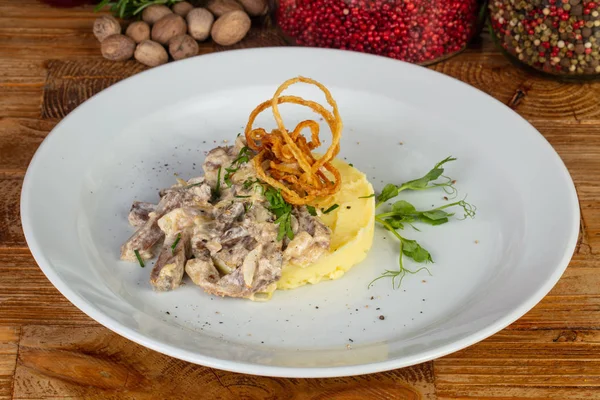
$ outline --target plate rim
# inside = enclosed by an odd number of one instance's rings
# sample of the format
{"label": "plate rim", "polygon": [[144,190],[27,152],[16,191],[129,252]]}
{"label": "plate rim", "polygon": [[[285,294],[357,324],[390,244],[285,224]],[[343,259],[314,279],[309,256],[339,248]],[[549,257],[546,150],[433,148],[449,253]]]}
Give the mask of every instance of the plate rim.
{"label": "plate rim", "polygon": [[169,356],[203,366],[234,372],[263,376],[293,378],[320,378],[352,376],[381,372],[410,366],[429,361],[463,349],[481,341],[500,331],[523,316],[543,299],[557,283],[568,266],[576,248],[580,227],[580,207],[575,185],[569,172],[561,157],[543,135],[524,118],[490,95],[466,83],[442,73],[408,63],[373,55],[330,49],[277,47],[269,48],[236,49],[225,52],[216,52],[180,61],[176,65],[180,63],[202,63],[208,60],[237,54],[241,57],[247,53],[291,52],[308,53],[334,53],[338,56],[383,59],[387,62],[400,63],[405,70],[416,69],[423,70],[461,84],[465,90],[473,91],[506,108],[532,129],[550,148],[552,156],[556,158],[557,166],[565,172],[566,188],[569,192],[567,196],[573,205],[570,211],[574,223],[567,242],[565,252],[546,281],[540,283],[536,291],[532,292],[527,299],[497,320],[459,340],[423,351],[419,355],[371,363],[329,367],[298,367],[276,366],[239,361],[229,361],[192,352],[147,336],[116,321],[74,291],[55,271],[38,242],[28,210],[30,206],[30,198],[28,194],[32,185],[32,175],[50,140],[55,137],[61,127],[70,116],[81,111],[88,102],[96,97],[109,95],[114,88],[142,75],[154,73],[158,70],[165,71],[171,68],[176,68],[172,63],[144,71],[120,81],[96,94],[78,106],[60,121],[46,137],[37,149],[28,166],[21,191],[20,209],[23,232],[29,249],[38,266],[57,290],[75,306],[91,318],[112,331],[140,345]]}

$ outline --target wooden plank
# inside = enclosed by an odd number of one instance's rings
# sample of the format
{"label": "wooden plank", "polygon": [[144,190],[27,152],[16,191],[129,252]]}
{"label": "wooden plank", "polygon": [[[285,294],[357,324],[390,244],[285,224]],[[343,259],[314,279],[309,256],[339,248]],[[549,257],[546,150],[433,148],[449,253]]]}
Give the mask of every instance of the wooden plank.
{"label": "wooden plank", "polygon": [[0,325],[43,324],[88,325],[98,325],[69,302],[48,280],[39,268],[28,250],[18,251],[12,250],[0,252]]}
{"label": "wooden plank", "polygon": [[42,118],[62,118],[83,102],[95,94],[119,81],[146,69],[146,67],[134,61],[119,63],[99,59],[86,62],[63,61],[55,60],[48,62],[48,76],[44,90],[42,113]]}
{"label": "wooden plank", "polygon": [[440,399],[504,399],[508,398],[545,399],[549,398],[564,399],[582,399],[595,398],[600,392],[600,330],[563,330],[515,331],[505,330],[482,342],[434,362],[437,392]]}
{"label": "wooden plank", "polygon": [[41,109],[42,91],[43,83],[22,84],[14,83],[7,83],[0,85],[0,118],[4,117],[27,118],[39,118],[41,113]]}
{"label": "wooden plank", "polygon": [[0,248],[23,248],[26,244],[20,219],[20,194],[23,178],[23,172],[0,172]]}
{"label": "wooden plank", "polygon": [[43,140],[56,124],[56,121],[46,121],[34,119],[0,118],[0,171],[24,171],[28,165],[35,152]]}
{"label": "wooden plank", "polygon": [[501,54],[483,55],[479,60],[469,59],[469,55],[461,55],[447,62],[435,65],[432,69],[463,81],[491,95],[503,103],[507,104],[519,89],[524,91],[525,95],[515,109],[521,115],[530,121],[555,121],[560,120],[573,123],[585,121],[597,121],[600,117],[600,83],[563,84],[557,81],[546,79],[528,74],[521,69],[515,66]]}
{"label": "wooden plank", "polygon": [[174,359],[137,345],[103,328],[98,327],[24,326],[22,335],[18,362],[15,377],[15,399],[57,398],[66,396],[75,398],[100,399],[132,398],[139,399],[176,398],[194,398],[217,399],[221,398],[324,399],[363,399],[367,398],[388,399],[436,399],[433,383],[433,370],[430,363],[380,374],[338,379],[282,379],[251,376],[210,369]]}
{"label": "wooden plank", "polygon": [[12,398],[13,378],[15,370],[18,351],[18,345],[20,333],[20,328],[13,326],[0,326],[0,400],[8,400]]}

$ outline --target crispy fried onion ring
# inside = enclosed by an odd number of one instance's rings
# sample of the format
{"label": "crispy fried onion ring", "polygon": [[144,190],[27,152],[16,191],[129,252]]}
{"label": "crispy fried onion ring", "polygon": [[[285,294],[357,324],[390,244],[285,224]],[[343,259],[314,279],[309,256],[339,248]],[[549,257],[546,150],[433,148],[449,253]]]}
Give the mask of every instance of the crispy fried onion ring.
{"label": "crispy fried onion ring", "polygon": [[[340,172],[330,163],[340,151],[339,143],[343,126],[336,103],[328,89],[320,83],[309,78],[298,77],[286,81],[276,91],[273,98],[264,102],[254,109],[250,115],[245,131],[245,135],[248,147],[259,153],[253,160],[259,179],[280,190],[285,200],[290,204],[301,205],[307,204],[317,198],[327,197],[339,191],[341,184]],[[312,151],[321,145],[319,134],[320,128],[318,122],[311,120],[301,121],[290,134],[286,128],[279,111],[278,104],[291,103],[308,107],[323,117],[332,132],[332,142],[323,156],[317,159],[312,155]],[[318,103],[295,96],[280,96],[291,85],[299,82],[315,85],[324,93],[328,104],[333,108],[331,112]],[[270,107],[278,127],[269,133],[262,128],[252,128],[256,117]],[[310,142],[301,132],[306,129],[310,130]]]}

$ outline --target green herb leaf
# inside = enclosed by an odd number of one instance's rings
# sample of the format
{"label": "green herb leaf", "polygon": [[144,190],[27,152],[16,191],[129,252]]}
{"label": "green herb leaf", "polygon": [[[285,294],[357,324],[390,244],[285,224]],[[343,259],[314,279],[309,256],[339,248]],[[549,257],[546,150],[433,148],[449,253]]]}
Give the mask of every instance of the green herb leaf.
{"label": "green herb leaf", "polygon": [[286,235],[286,225],[284,221],[282,220],[278,220],[280,221],[274,221],[279,224],[278,234],[277,239],[277,241],[282,241],[283,239]]}
{"label": "green herb leaf", "polygon": [[242,164],[246,163],[250,160],[251,152],[250,148],[244,146],[240,151],[236,159],[233,160],[229,168],[225,168],[226,172],[225,177],[224,175],[224,180],[228,187],[232,186],[231,178],[234,173],[238,171]]}
{"label": "green herb leaf", "polygon": [[358,198],[360,199],[364,199],[371,198],[376,196],[374,192],[373,194],[371,194],[367,196],[362,196]]}
{"label": "green herb leaf", "polygon": [[416,213],[416,210],[414,206],[404,200],[399,200],[401,201],[398,201],[392,205],[392,210],[397,213],[404,214],[412,214]]}
{"label": "green herb leaf", "polygon": [[443,165],[449,162],[457,160],[450,156],[436,164],[426,175],[418,179],[413,180],[403,183],[400,188],[411,190],[420,190],[427,189],[429,183],[438,179],[443,174],[444,170]]}
{"label": "green herb leaf", "polygon": [[438,209],[433,209],[435,210],[424,212],[423,211],[422,215],[432,220],[437,220],[447,218],[453,214],[449,214],[442,210]]}
{"label": "green herb leaf", "polygon": [[104,8],[105,6],[109,5],[110,1],[111,0],[103,0],[94,8],[94,12],[98,12]]}
{"label": "green herb leaf", "polygon": [[404,225],[402,219],[400,218],[388,218],[390,219],[386,219],[386,222],[395,229],[404,229]]}
{"label": "green herb leaf", "polygon": [[221,193],[221,175],[222,167],[219,167],[217,176],[217,180],[216,185],[212,193],[212,200],[215,201],[220,197]]}
{"label": "green herb leaf", "polygon": [[410,258],[419,263],[428,263],[433,262],[430,253],[417,243],[415,240],[403,239],[403,254]]}
{"label": "green herb leaf", "polygon": [[173,256],[174,256],[177,245],[179,242],[181,238],[181,233],[178,233],[176,239],[172,245],[171,248]]}
{"label": "green herb leaf", "polygon": [[253,180],[250,178],[248,178],[243,184],[243,188],[246,189],[248,189],[254,185],[260,182],[259,181],[258,179]]}
{"label": "green herb leaf", "polygon": [[287,236],[289,240],[293,240],[294,238],[294,234],[291,225],[291,215],[288,215],[288,217],[286,221],[286,226]]}
{"label": "green herb leaf", "polygon": [[194,187],[199,186],[205,183],[206,182],[198,182],[200,183],[191,184],[184,187],[184,189],[188,189]]}
{"label": "green herb leaf", "polygon": [[279,225],[277,240],[280,241],[287,236],[291,240],[295,237],[291,225],[291,218],[292,206],[288,203],[285,200],[281,194],[280,190],[274,188],[269,186],[264,192],[266,200],[270,203],[268,208],[276,217],[275,224]]}
{"label": "green herb leaf", "polygon": [[419,221],[429,225],[435,226],[444,224],[448,222],[449,222],[449,218],[434,219],[430,219],[423,215],[419,218]]}
{"label": "green herb leaf", "polygon": [[321,209],[323,210],[321,211],[325,214],[327,214],[336,209],[340,207],[339,206],[338,204],[335,204],[333,205],[326,210]]}
{"label": "green herb leaf", "polygon": [[317,213],[315,207],[308,205],[306,205],[307,210],[310,215],[313,216],[317,216]]}
{"label": "green herb leaf", "polygon": [[137,249],[133,251],[137,259],[139,264],[140,264],[140,267],[144,268],[145,266],[144,262],[141,256],[140,255],[139,251]]}
{"label": "green herb leaf", "polygon": [[397,186],[393,184],[387,184],[383,189],[379,196],[377,198],[377,204],[379,205],[398,195],[399,191]]}
{"label": "green herb leaf", "polygon": [[114,16],[125,19],[130,18],[138,14],[147,7],[154,4],[166,4],[168,7],[182,0],[119,0],[117,1],[103,0],[95,7],[94,11],[97,12],[106,6],[110,6],[110,10]]}
{"label": "green herb leaf", "polygon": [[[396,197],[402,190],[422,190],[440,187],[447,193],[451,195],[456,195],[457,192],[454,186],[455,181],[442,175],[444,171],[443,165],[449,162],[457,160],[450,156],[445,159],[437,163],[427,174],[420,178],[406,182],[398,186],[391,184],[387,184],[377,198],[376,208],[390,199]],[[446,179],[445,181],[437,183],[435,182],[438,178],[442,177]]]}
{"label": "green herb leaf", "polygon": [[[399,288],[406,274],[416,274],[421,271],[424,270],[428,272],[430,276],[432,274],[427,267],[422,267],[416,270],[411,270],[405,267],[403,261],[403,256],[406,250],[406,239],[402,238],[397,234],[397,237],[401,238],[399,245],[399,270],[386,270],[378,277],[369,283],[368,288],[369,288],[377,281],[381,279],[387,278],[391,278],[392,286],[394,288]],[[398,279],[398,283],[396,285],[396,279]]]}

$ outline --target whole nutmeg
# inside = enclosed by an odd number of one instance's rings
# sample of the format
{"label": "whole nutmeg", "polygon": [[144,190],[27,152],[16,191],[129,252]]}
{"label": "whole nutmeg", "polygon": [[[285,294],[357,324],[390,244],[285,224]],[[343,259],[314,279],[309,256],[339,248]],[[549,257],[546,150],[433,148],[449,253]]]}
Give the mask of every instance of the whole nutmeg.
{"label": "whole nutmeg", "polygon": [[203,8],[193,8],[188,14],[186,18],[188,26],[188,32],[191,37],[197,40],[202,41],[206,40],[209,36],[214,21],[214,17],[212,13],[207,10]]}
{"label": "whole nutmeg", "polygon": [[238,0],[241,4],[246,12],[251,16],[261,16],[266,15],[268,11],[268,7],[267,0]]}
{"label": "whole nutmeg", "polygon": [[198,44],[195,39],[188,35],[178,35],[171,39],[169,43],[169,52],[174,60],[179,60],[195,56],[198,54],[199,50]]}
{"label": "whole nutmeg", "polygon": [[194,8],[193,5],[186,1],[176,3],[172,6],[172,10],[174,13],[183,17],[186,17],[189,12],[190,11]]}
{"label": "whole nutmeg", "polygon": [[211,36],[216,43],[223,46],[230,46],[242,40],[248,32],[251,25],[251,21],[248,15],[243,11],[232,11],[225,14],[218,18],[214,24],[211,31]]}
{"label": "whole nutmeg", "polygon": [[150,39],[150,26],[146,22],[142,21],[136,21],[129,25],[126,31],[126,35],[132,38],[136,43],[140,43],[141,41]]}
{"label": "whole nutmeg", "polygon": [[238,10],[242,11],[243,7],[235,0],[211,0],[208,4],[207,8],[217,17],[219,17],[229,12]]}
{"label": "whole nutmeg", "polygon": [[133,56],[135,48],[135,42],[130,37],[120,34],[116,34],[108,37],[101,42],[101,51],[104,58],[114,61],[124,61],[129,59]]}
{"label": "whole nutmeg", "polygon": [[142,13],[142,20],[146,22],[151,25],[152,25],[165,16],[172,13],[171,9],[164,5],[158,4],[154,4],[145,8]]}
{"label": "whole nutmeg", "polygon": [[164,45],[168,44],[169,40],[175,36],[185,34],[187,30],[187,26],[185,20],[181,16],[171,13],[158,20],[152,27],[151,36],[153,41],[160,43]]}
{"label": "whole nutmeg", "polygon": [[166,51],[162,45],[156,42],[149,40],[145,40],[140,43],[136,47],[134,56],[137,61],[143,64],[148,66],[153,67],[164,64],[168,62],[168,55]]}
{"label": "whole nutmeg", "polygon": [[110,16],[103,16],[96,19],[93,26],[93,32],[96,38],[101,42],[109,36],[121,33],[121,27],[118,21],[114,17]]}

